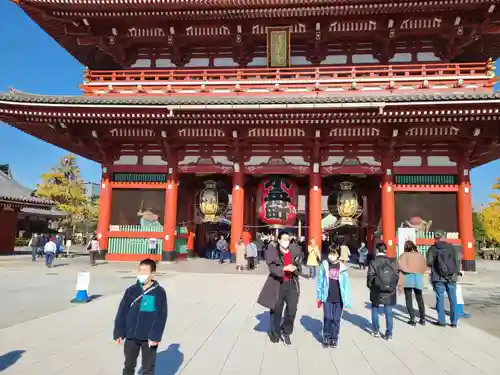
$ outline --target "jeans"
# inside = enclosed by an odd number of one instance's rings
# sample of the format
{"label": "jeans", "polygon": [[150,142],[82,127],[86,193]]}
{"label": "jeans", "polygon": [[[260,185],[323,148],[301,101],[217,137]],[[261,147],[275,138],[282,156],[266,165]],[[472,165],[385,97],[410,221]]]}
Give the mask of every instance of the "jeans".
{"label": "jeans", "polygon": [[150,347],[147,341],[139,341],[127,339],[125,342],[124,347],[125,362],[123,371],[123,375],[134,375],[138,357],[140,350],[142,355],[142,375],[155,375],[155,368],[157,351],[158,347],[156,346]]}
{"label": "jeans", "polygon": [[32,261],[35,261],[38,256],[38,247],[36,247],[32,246],[31,249]]}
{"label": "jeans", "polygon": [[419,311],[419,316],[421,320],[425,320],[425,305],[423,299],[422,290],[414,288],[404,288],[405,299],[410,318],[411,321],[415,321],[415,312],[413,308],[413,292],[415,295]]}
{"label": "jeans", "polygon": [[393,332],[393,305],[383,305],[383,307],[376,306],[372,305],[371,315],[372,321],[373,332],[378,333],[380,332],[379,315],[382,309],[384,313],[386,322],[386,336],[392,336]]}
{"label": "jeans", "polygon": [[53,260],[55,256],[56,255],[52,252],[47,252],[43,255],[45,255],[45,262],[46,266],[50,267],[52,264]]}
{"label": "jeans", "polygon": [[323,305],[323,312],[324,316],[323,325],[323,340],[331,340],[337,342],[339,337],[339,333],[342,315],[343,310],[343,306],[341,302],[324,302]]}
{"label": "jeans", "polygon": [[316,278],[317,270],[317,266],[308,266],[309,270],[309,277],[312,278]]}
{"label": "jeans", "polygon": [[446,324],[446,320],[444,304],[444,292],[446,291],[449,300],[450,306],[450,314],[451,324],[457,324],[457,308],[456,287],[456,283],[452,282],[433,282],[433,287],[436,297],[436,306],[438,314],[438,323],[442,324]]}
{"label": "jeans", "polygon": [[[270,315],[271,332],[277,336],[282,332],[285,335],[290,335],[293,333],[294,323],[297,311],[298,299],[299,297],[297,287],[297,280],[291,279],[286,281],[281,284],[275,308],[271,310]],[[284,315],[283,313],[283,309],[285,306]],[[283,316],[283,322],[281,325],[282,318]]]}

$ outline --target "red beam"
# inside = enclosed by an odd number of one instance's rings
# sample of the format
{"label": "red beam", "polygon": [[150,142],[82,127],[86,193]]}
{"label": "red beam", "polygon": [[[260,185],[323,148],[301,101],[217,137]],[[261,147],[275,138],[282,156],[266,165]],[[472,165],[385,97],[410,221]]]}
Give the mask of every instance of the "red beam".
{"label": "red beam", "polygon": [[155,261],[159,261],[163,260],[161,255],[141,254],[108,254],[110,253],[106,254],[106,260],[109,261],[120,261],[135,262],[139,262],[143,260],[144,259],[151,259]]}
{"label": "red beam", "polygon": [[112,189],[167,189],[168,184],[162,183],[135,183],[111,182],[110,184]]}
{"label": "red beam", "polygon": [[396,192],[457,192],[459,188],[457,185],[394,185],[393,189]]}
{"label": "red beam", "polygon": [[163,237],[163,232],[134,232],[114,231],[110,231],[108,235],[108,237],[129,238],[157,238],[162,239]]}

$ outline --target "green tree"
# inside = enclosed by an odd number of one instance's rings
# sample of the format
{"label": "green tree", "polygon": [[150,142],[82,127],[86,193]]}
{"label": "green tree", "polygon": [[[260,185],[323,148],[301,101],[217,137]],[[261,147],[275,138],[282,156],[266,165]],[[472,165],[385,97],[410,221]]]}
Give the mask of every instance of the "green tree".
{"label": "green tree", "polygon": [[493,184],[492,188],[494,192],[490,197],[493,199],[483,211],[484,221],[484,227],[487,237],[488,237],[497,242],[500,242],[500,193],[496,193],[500,191],[500,178],[497,178],[495,183]]}
{"label": "green tree", "polygon": [[486,234],[483,221],[484,221],[483,212],[473,212],[472,217],[474,236],[475,240],[478,241],[484,241],[486,238]]}
{"label": "green tree", "polygon": [[68,215],[63,219],[61,224],[65,227],[71,229],[73,233],[77,224],[86,219],[89,215],[89,211],[87,208],[87,200],[84,189],[84,185],[80,175],[80,171],[75,156],[68,154],[62,158],[57,166],[41,176],[41,183],[37,185],[35,193],[37,197],[48,199],[56,203],[57,208]]}

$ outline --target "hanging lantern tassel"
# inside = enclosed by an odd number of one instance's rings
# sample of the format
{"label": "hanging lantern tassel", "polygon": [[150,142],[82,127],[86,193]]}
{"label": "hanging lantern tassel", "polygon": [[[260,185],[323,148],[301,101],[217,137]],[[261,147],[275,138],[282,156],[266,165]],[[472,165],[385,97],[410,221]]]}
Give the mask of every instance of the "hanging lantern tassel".
{"label": "hanging lantern tassel", "polygon": [[464,312],[464,301],[463,296],[462,289],[461,285],[457,283],[456,286],[457,309],[457,316],[459,319],[462,318],[468,319],[471,318],[471,314],[468,314]]}

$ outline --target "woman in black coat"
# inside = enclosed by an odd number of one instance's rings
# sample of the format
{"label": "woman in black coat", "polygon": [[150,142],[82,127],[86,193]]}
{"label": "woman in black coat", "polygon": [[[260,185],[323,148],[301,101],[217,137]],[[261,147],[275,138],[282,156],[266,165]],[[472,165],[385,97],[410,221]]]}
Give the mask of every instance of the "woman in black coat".
{"label": "woman in black coat", "polygon": [[373,330],[372,335],[376,337],[380,336],[379,314],[382,310],[385,314],[386,324],[386,333],[382,336],[388,341],[392,340],[393,328],[393,306],[397,304],[397,286],[399,278],[399,274],[397,268],[396,263],[388,258],[386,254],[386,246],[383,244],[379,244],[376,249],[377,253],[373,261],[370,263],[367,274],[367,286],[370,290],[370,299],[372,307],[372,322]]}
{"label": "woman in black coat", "polygon": [[[270,244],[264,254],[269,270],[269,275],[258,298],[258,303],[264,307],[270,309],[270,320],[269,335],[272,342],[276,343],[282,340],[286,346],[291,345],[290,335],[293,333],[294,322],[296,315],[298,302],[300,291],[299,277],[301,270],[301,256],[300,249],[295,246],[290,246],[290,235],[285,232],[279,234],[277,247]],[[281,323],[283,317],[283,325]]]}

